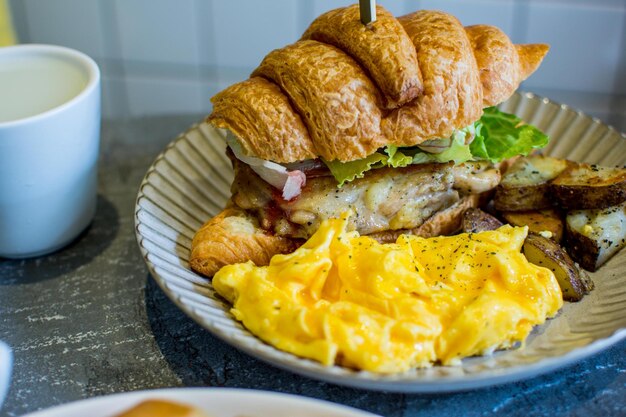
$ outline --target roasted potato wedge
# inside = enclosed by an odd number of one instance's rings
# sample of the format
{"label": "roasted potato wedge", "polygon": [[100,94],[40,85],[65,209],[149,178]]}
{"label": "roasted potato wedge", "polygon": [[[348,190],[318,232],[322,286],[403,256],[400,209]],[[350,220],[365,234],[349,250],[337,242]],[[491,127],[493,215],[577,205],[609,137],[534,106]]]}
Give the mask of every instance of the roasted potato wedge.
{"label": "roasted potato wedge", "polygon": [[502,180],[496,189],[494,200],[495,208],[500,211],[515,211],[538,210],[552,207],[554,203],[550,196],[550,181],[559,176],[567,167],[570,161],[537,155],[517,159],[509,168],[503,176]]}
{"label": "roasted potato wedge", "polygon": [[626,245],[626,202],[609,208],[589,210],[575,210],[568,213],[566,217],[566,247],[572,258],[584,268],[590,271],[595,271],[622,248]]}
{"label": "roasted potato wedge", "polygon": [[488,230],[495,230],[504,224],[495,217],[478,208],[469,208],[464,212],[462,222],[462,231],[466,233],[475,233]]}
{"label": "roasted potato wedge", "polygon": [[528,261],[536,265],[550,269],[554,274],[561,288],[564,300],[569,301],[578,301],[584,297],[593,287],[590,277],[583,271],[581,271],[567,253],[555,242],[540,235],[533,233],[529,233],[523,245],[522,250]]}
{"label": "roasted potato wedge", "polygon": [[577,262],[573,262],[578,271],[579,275],[580,278],[586,290],[586,293],[588,293],[594,289],[595,285],[589,274],[582,267],[581,268]]}
{"label": "roasted potato wedge", "polygon": [[516,161],[522,157],[521,155],[517,155],[515,156],[504,160],[497,164],[496,165],[502,175],[504,175]]}
{"label": "roasted potato wedge", "polygon": [[558,206],[568,210],[577,209],[598,209],[614,206],[626,201],[626,168],[610,167],[604,167],[582,163],[572,164],[550,183],[550,189]]}
{"label": "roasted potato wedge", "polygon": [[[530,232],[540,234],[545,237],[548,237],[558,243],[562,241],[564,229],[564,222],[561,215],[557,210],[550,209],[545,210],[514,212],[502,212],[501,216],[505,222],[514,226],[528,226]],[[550,236],[545,236],[547,231]]]}

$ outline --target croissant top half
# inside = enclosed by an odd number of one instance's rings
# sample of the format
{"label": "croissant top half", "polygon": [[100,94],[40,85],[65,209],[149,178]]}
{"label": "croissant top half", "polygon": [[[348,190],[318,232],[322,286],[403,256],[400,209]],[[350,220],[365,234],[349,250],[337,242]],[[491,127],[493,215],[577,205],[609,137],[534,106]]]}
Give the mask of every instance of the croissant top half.
{"label": "croissant top half", "polygon": [[536,70],[550,47],[544,44],[516,45],[498,28],[485,25],[463,27],[455,17],[440,11],[419,11],[397,18],[377,5],[377,20],[366,26],[360,22],[358,4],[327,12],[316,19],[297,42],[269,53],[248,80],[230,86],[212,98],[213,110],[207,120],[216,127],[229,129],[240,139],[244,152],[264,159],[285,163],[320,157],[329,160],[349,161],[366,157],[384,145],[413,146],[428,140],[450,136],[455,129],[466,127],[480,118],[484,107],[496,105],[510,97],[522,81]]}

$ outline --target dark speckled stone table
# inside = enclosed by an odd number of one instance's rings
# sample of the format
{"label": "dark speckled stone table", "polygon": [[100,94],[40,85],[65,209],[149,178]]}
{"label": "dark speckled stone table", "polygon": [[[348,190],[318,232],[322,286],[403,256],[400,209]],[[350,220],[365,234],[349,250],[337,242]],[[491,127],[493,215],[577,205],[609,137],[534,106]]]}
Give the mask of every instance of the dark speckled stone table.
{"label": "dark speckled stone table", "polygon": [[0,260],[0,338],[13,347],[15,360],[12,385],[0,416],[18,416],[31,411],[94,396],[151,388],[192,386],[253,388],[297,394],[341,403],[391,417],[410,416],[626,416],[626,341],[569,367],[529,380],[469,392],[435,395],[412,395],[372,392],[320,382],[277,369],[244,354],[218,340],[186,316],[171,302],[150,277],[136,244],[133,223],[134,204],[138,186],[148,166],[168,142],[194,122],[201,119],[200,115],[103,122],[98,208],[94,222],[73,244],[52,255],[28,260]]}

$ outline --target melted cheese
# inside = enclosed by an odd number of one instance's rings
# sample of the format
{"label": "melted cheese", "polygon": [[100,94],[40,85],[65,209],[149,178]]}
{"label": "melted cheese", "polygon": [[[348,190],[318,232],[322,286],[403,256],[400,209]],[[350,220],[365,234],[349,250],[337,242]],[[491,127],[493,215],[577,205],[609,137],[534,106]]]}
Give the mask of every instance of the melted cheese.
{"label": "melted cheese", "polygon": [[346,231],[348,220],[344,217],[325,221],[317,232],[300,248],[291,254],[274,256],[269,266],[257,267],[250,263],[226,266],[213,277],[213,285],[217,292],[233,304],[232,312],[254,335],[282,350],[329,365],[336,364],[382,373],[395,373],[439,363],[446,365],[458,363],[461,358],[488,353],[498,348],[506,348],[524,340],[535,325],[556,314],[562,304],[562,294],[554,275],[547,269],[530,264],[520,252],[528,229],[504,226],[495,231],[427,239],[403,235],[393,244],[380,244],[370,238]]}

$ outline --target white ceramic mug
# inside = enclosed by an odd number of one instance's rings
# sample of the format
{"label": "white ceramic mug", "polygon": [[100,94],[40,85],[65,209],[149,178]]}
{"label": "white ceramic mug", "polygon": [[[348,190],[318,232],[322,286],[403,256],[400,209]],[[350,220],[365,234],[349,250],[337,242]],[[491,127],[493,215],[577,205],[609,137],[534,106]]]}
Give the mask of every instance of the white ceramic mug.
{"label": "white ceramic mug", "polygon": [[27,44],[0,48],[0,257],[17,258],[37,256],[52,252],[68,244],[89,225],[95,214],[97,191],[97,167],[100,132],[100,72],[95,62],[83,53],[64,47],[49,45]]}

